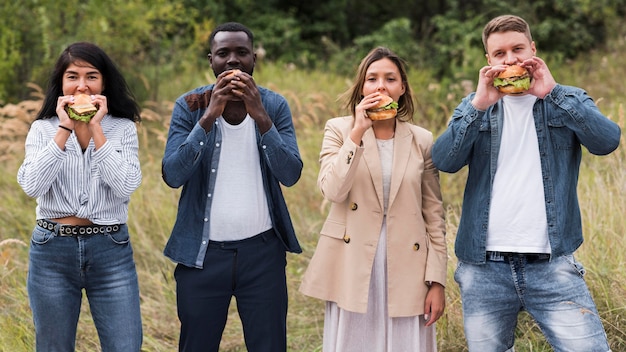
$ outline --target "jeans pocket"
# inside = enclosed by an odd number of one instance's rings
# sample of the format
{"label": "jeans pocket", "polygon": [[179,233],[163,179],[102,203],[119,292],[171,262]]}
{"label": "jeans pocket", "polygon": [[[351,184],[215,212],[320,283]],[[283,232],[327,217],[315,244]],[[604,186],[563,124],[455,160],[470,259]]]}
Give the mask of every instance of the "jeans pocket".
{"label": "jeans pocket", "polygon": [[586,272],[582,264],[575,259],[573,255],[567,255],[562,257],[571,267],[575,272],[577,275],[581,277],[581,278],[585,276]]}
{"label": "jeans pocket", "polygon": [[125,225],[121,225],[119,230],[116,232],[112,232],[107,234],[108,238],[109,238],[116,244],[117,244],[121,245],[129,243],[130,239],[128,229]]}
{"label": "jeans pocket", "polygon": [[31,242],[34,244],[42,245],[46,243],[52,238],[54,237],[54,233],[50,231],[46,230],[43,230],[37,227],[33,230],[31,238]]}
{"label": "jeans pocket", "polygon": [[462,273],[462,262],[460,261],[458,261],[457,266],[454,272],[453,279],[454,277],[455,282],[460,285],[460,281]]}

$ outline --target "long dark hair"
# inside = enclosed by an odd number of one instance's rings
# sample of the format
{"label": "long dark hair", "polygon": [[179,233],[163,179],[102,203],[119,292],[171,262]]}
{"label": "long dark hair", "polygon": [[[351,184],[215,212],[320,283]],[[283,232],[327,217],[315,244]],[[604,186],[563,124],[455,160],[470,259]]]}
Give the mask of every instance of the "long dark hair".
{"label": "long dark hair", "polygon": [[126,118],[136,122],[140,121],[140,108],[126,81],[114,63],[104,51],[96,45],[88,42],[78,42],[70,45],[64,50],[58,59],[50,76],[43,105],[36,118],[37,119],[45,119],[55,117],[58,97],[63,95],[62,86],[63,76],[67,68],[70,64],[75,64],[80,65],[81,62],[87,63],[93,66],[102,74],[104,86],[102,94],[107,96],[108,112],[111,116],[121,118]]}

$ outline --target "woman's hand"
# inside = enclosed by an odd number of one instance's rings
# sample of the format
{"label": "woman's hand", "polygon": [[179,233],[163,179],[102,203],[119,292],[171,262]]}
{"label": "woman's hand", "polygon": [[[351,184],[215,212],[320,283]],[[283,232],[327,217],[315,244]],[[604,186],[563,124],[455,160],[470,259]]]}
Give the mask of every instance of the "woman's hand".
{"label": "woman's hand", "polygon": [[92,104],[96,106],[98,110],[94,116],[93,116],[89,122],[90,127],[95,125],[99,125],[105,116],[108,112],[107,98],[103,95],[92,95]]}
{"label": "woman's hand", "polygon": [[381,93],[375,92],[364,97],[355,108],[355,122],[352,130],[350,133],[350,137],[355,144],[360,145],[363,136],[366,130],[371,127],[373,123],[371,119],[367,115],[367,110],[372,108],[376,106],[380,100]]}
{"label": "woman's hand", "polygon": [[434,324],[443,314],[445,309],[445,290],[444,286],[437,282],[433,282],[430,287],[427,293],[424,310],[425,310],[424,315],[426,322],[425,326],[430,326]]}
{"label": "woman's hand", "polygon": [[60,96],[57,100],[56,113],[59,119],[59,124],[71,130],[75,130],[75,120],[71,119],[68,114],[66,110],[66,106],[72,102],[73,96],[71,95],[64,96]]}

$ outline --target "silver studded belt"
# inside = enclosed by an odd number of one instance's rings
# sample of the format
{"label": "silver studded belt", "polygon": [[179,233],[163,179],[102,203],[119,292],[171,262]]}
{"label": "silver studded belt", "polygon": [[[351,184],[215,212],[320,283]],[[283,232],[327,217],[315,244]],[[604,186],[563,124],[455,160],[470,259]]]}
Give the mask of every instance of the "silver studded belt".
{"label": "silver studded belt", "polygon": [[90,235],[103,234],[115,232],[119,231],[120,227],[120,224],[108,225],[68,225],[60,224],[44,219],[37,219],[37,225],[45,229],[56,232],[60,236],[71,236]]}

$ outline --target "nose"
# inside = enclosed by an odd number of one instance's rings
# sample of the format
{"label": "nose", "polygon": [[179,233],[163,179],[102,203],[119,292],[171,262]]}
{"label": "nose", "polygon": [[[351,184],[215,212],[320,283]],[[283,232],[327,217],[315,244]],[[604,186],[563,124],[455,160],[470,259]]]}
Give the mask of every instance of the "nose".
{"label": "nose", "polygon": [[504,63],[508,65],[512,65],[518,63],[517,56],[516,56],[511,52],[507,52]]}
{"label": "nose", "polygon": [[383,78],[379,79],[378,79],[376,83],[376,90],[379,92],[385,92],[386,90],[385,79]]}
{"label": "nose", "polygon": [[240,62],[238,57],[236,53],[231,53],[230,55],[229,53],[227,60],[227,64],[231,66],[236,66]]}
{"label": "nose", "polygon": [[83,78],[78,79],[77,90],[83,92],[87,90],[88,90],[88,88],[87,81]]}

